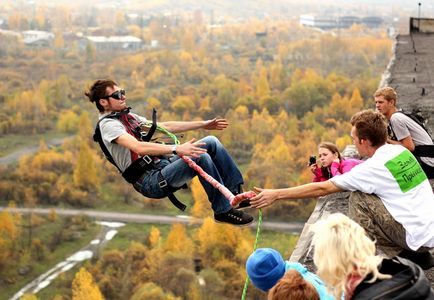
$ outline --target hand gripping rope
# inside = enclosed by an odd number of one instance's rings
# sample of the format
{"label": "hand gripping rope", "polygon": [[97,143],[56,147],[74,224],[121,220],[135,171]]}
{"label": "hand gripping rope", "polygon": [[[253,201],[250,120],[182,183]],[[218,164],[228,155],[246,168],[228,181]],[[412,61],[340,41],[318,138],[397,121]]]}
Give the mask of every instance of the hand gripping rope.
{"label": "hand gripping rope", "polygon": [[[187,164],[215,188],[219,190],[230,202],[231,206],[235,206],[240,203],[244,199],[250,199],[256,195],[253,191],[249,191],[239,194],[235,196],[230,190],[220,183],[207,173],[198,165],[194,161],[188,157],[183,155],[177,155]],[[253,250],[254,252],[256,249],[260,234],[260,229],[262,222],[262,211],[263,210],[259,209],[258,222],[255,240]],[[158,130],[166,134],[178,145],[180,144],[179,140],[175,135],[168,131],[164,128],[157,126]],[[241,300],[245,300],[247,290],[250,280],[247,275],[245,282],[242,295]]]}

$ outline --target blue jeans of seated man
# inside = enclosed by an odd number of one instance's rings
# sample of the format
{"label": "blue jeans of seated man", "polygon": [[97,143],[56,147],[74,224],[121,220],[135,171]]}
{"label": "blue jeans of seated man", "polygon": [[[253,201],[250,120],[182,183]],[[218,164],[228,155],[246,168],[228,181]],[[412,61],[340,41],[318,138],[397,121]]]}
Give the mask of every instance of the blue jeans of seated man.
{"label": "blue jeans of seated man", "polygon": [[[203,147],[207,149],[207,153],[203,154],[198,158],[192,158],[203,170],[234,193],[243,182],[242,174],[240,172],[234,161],[222,144],[215,136],[207,136],[199,141],[207,143]],[[158,164],[159,170],[153,170],[148,172],[143,179],[141,191],[143,195],[152,198],[161,198],[165,196],[158,184],[158,173],[160,169],[163,176],[171,187],[179,187],[190,181],[197,173],[191,168],[181,159],[177,155],[169,160],[163,158]],[[215,188],[200,176],[199,179],[204,188],[212,207],[213,211],[217,214],[227,212],[231,207],[229,201]]]}

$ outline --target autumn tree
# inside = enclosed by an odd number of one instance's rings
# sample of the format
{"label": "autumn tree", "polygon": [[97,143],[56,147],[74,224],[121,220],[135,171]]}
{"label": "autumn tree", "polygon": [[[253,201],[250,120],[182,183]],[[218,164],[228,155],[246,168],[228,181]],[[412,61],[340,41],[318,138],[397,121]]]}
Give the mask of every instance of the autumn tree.
{"label": "autumn tree", "polygon": [[36,300],[40,299],[34,294],[31,294],[27,293],[23,295],[20,299],[21,300]]}
{"label": "autumn tree", "polygon": [[154,283],[150,282],[141,285],[135,292],[130,299],[131,300],[179,300],[183,299],[179,297],[175,297],[171,292],[166,292],[159,286]]}
{"label": "autumn tree", "polygon": [[6,272],[10,269],[8,267],[13,261],[14,250],[19,232],[17,225],[14,220],[13,215],[6,210],[0,211],[0,274],[4,275],[4,272]]}
{"label": "autumn tree", "polygon": [[57,127],[59,131],[63,132],[70,133],[76,132],[80,123],[79,122],[79,118],[75,112],[70,110],[67,110],[66,112],[61,115],[57,123]]}
{"label": "autumn tree", "polygon": [[311,110],[316,106],[325,106],[330,100],[331,96],[332,86],[325,80],[313,69],[309,69],[305,71],[296,70],[293,75],[291,85],[283,93],[284,101],[290,111],[296,113],[299,117]]}
{"label": "autumn tree", "polygon": [[204,218],[207,216],[211,216],[212,212],[210,208],[210,204],[208,200],[208,197],[206,193],[197,176],[191,181],[190,188],[192,193],[193,201],[194,199],[194,204],[191,210],[191,216],[200,219]]}
{"label": "autumn tree", "polygon": [[186,233],[185,226],[176,222],[172,226],[164,245],[165,250],[169,252],[180,253],[191,257],[192,253],[191,249],[193,249],[193,244],[191,240]]}
{"label": "autumn tree", "polygon": [[189,248],[190,253],[181,252],[179,253],[171,251],[164,254],[161,258],[158,268],[158,273],[154,275],[154,282],[161,286],[164,286],[168,290],[169,290],[177,296],[181,296],[183,299],[187,299],[187,296],[190,284],[197,280],[194,271],[192,257],[192,248]]}
{"label": "autumn tree", "polygon": [[103,300],[104,298],[98,287],[95,283],[92,276],[86,269],[82,267],[78,273],[77,272],[72,283],[72,300]]}
{"label": "autumn tree", "polygon": [[[251,163],[246,173],[246,178],[251,185],[258,186],[262,186],[266,188],[274,188],[287,186],[294,171],[294,167],[293,163],[295,150],[293,146],[286,143],[282,135],[277,134],[270,144],[256,144],[255,147]],[[273,170],[273,172],[269,172],[269,170]]]}
{"label": "autumn tree", "polygon": [[256,94],[259,99],[269,95],[270,91],[269,83],[268,80],[267,75],[267,71],[265,67],[262,67],[260,71],[260,72],[256,89]]}
{"label": "autumn tree", "polygon": [[81,140],[87,140],[90,145],[93,145],[93,141],[91,137],[94,129],[91,123],[90,117],[88,112],[87,111],[83,111],[80,116],[79,119],[78,135]]}
{"label": "autumn tree", "polygon": [[78,154],[77,163],[73,175],[74,185],[87,191],[99,191],[100,178],[97,173],[97,168],[94,161],[92,153],[88,145],[84,140],[80,144],[80,150]]}
{"label": "autumn tree", "polygon": [[149,245],[152,248],[156,248],[160,246],[161,242],[161,234],[158,228],[154,226],[151,226],[151,228],[148,239]]}
{"label": "autumn tree", "polygon": [[256,134],[252,134],[251,129],[251,118],[249,111],[247,107],[243,105],[239,105],[233,110],[229,110],[226,116],[231,125],[227,129],[223,131],[220,137],[221,141],[228,149],[231,154],[235,159],[239,163],[245,163],[251,160],[251,156],[252,150],[255,140]]}

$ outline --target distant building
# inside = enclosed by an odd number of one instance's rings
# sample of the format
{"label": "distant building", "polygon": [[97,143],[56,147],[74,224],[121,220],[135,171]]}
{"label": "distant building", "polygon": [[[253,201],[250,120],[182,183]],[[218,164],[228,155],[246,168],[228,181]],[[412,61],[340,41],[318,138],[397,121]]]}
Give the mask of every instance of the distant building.
{"label": "distant building", "polygon": [[410,31],[411,33],[415,32],[428,33],[434,33],[434,19],[430,18],[412,18],[414,17],[410,18]]}
{"label": "distant building", "polygon": [[337,20],[329,17],[312,15],[301,15],[300,18],[300,24],[307,27],[315,27],[323,29],[329,29],[336,28],[337,26]]}
{"label": "distant building", "polygon": [[361,18],[354,16],[328,16],[306,15],[300,15],[300,24],[306,27],[312,27],[319,28],[325,30],[339,28],[349,28],[355,24],[363,24],[370,28],[375,28],[379,26],[383,23],[383,19],[380,17],[372,16]]}
{"label": "distant building", "polygon": [[139,38],[132,36],[111,36],[107,37],[103,36],[87,36],[85,39],[87,43],[89,43],[93,45],[97,51],[137,51],[143,49],[143,41]]}
{"label": "distant building", "polygon": [[28,46],[35,47],[47,47],[51,46],[52,42],[54,39],[54,34],[50,32],[44,31],[33,30],[29,30],[27,31],[23,31],[22,33],[24,44]]}

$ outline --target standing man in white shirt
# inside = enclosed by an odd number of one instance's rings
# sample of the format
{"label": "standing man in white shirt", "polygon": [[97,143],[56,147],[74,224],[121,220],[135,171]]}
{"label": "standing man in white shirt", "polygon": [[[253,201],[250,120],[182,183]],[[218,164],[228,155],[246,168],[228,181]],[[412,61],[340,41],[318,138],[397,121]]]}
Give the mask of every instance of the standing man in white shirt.
{"label": "standing man in white shirt", "polygon": [[354,115],[351,120],[352,127],[351,134],[354,144],[361,155],[369,157],[365,162],[354,167],[351,171],[323,182],[311,183],[295,187],[283,189],[264,189],[256,188],[258,195],[251,199],[251,206],[259,208],[268,206],[277,200],[308,198],[316,197],[346,190],[352,191],[349,201],[349,214],[351,218],[358,222],[377,243],[377,247],[390,257],[398,255],[408,258],[419,264],[422,268],[427,269],[434,266],[434,258],[428,251],[434,247],[434,194],[428,180],[419,163],[409,150],[400,145],[386,144],[387,138],[387,122],[381,113],[370,110],[365,110]]}
{"label": "standing man in white shirt", "polygon": [[[389,137],[387,142],[391,144],[399,144],[405,147],[415,155],[428,178],[434,178],[434,143],[431,137],[426,130],[422,127],[414,120],[397,109],[397,93],[392,87],[384,87],[377,90],[374,95],[376,110],[383,114],[388,119]],[[422,153],[422,146],[426,147],[424,151],[432,154]],[[423,155],[430,155],[429,157]]]}

